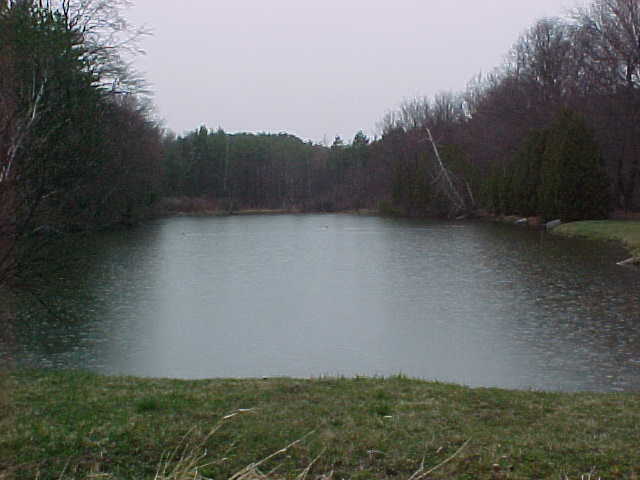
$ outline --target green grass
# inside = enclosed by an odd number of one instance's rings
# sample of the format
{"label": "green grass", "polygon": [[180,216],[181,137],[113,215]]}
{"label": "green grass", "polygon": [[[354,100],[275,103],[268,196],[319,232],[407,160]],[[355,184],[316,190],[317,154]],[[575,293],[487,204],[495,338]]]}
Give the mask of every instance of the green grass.
{"label": "green grass", "polygon": [[[591,478],[636,478],[640,470],[640,394],[569,394],[478,389],[397,377],[386,379],[296,379],[187,381],[107,377],[79,372],[19,371],[11,375],[11,401],[8,414],[0,418],[0,479],[54,479],[69,478],[154,479],[162,457],[169,471],[186,458],[210,464],[198,470],[201,476],[218,479],[228,478],[295,441],[301,441],[258,467],[263,473],[276,469],[268,478],[297,478],[311,465],[307,478],[364,479],[409,478],[423,465],[423,474],[436,467],[426,478],[507,479],[541,478],[576,479],[593,471]],[[262,478],[254,465],[237,478]],[[224,416],[241,409],[241,414],[221,422]],[[181,454],[186,445],[190,455]],[[166,475],[157,478],[184,478]]]}
{"label": "green grass", "polygon": [[564,236],[577,237],[582,237],[600,240],[612,240],[622,242],[630,251],[636,257],[640,257],[640,221],[622,220],[604,220],[600,221],[584,221],[568,223],[560,226],[552,231]]}

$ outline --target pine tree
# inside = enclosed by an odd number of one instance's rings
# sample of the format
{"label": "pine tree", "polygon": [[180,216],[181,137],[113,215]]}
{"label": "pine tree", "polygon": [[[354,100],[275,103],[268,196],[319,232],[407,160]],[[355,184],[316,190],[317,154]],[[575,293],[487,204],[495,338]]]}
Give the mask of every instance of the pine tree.
{"label": "pine tree", "polygon": [[544,218],[559,218],[565,221],[570,221],[586,219],[605,218],[608,212],[608,181],[601,165],[601,156],[599,147],[593,135],[581,116],[569,110],[563,110],[558,116],[547,132],[541,172],[541,182],[539,190],[539,200]]}
{"label": "pine tree", "polygon": [[530,132],[525,139],[522,146],[514,158],[514,171],[512,179],[512,199],[513,201],[512,210],[522,215],[529,216],[539,214],[538,190],[540,186],[541,167],[546,143],[546,131],[536,130]]}

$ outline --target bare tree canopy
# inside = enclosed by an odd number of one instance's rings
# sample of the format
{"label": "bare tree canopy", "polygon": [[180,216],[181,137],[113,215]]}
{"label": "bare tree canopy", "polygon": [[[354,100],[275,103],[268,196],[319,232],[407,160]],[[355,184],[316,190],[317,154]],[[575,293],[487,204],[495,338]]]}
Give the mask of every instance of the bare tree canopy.
{"label": "bare tree canopy", "polygon": [[636,0],[596,0],[587,8],[579,9],[574,12],[574,17],[579,35],[579,46],[586,51],[589,57],[586,67],[593,73],[592,80],[597,76],[608,82],[610,87],[621,86],[637,88],[640,84],[640,3]]}

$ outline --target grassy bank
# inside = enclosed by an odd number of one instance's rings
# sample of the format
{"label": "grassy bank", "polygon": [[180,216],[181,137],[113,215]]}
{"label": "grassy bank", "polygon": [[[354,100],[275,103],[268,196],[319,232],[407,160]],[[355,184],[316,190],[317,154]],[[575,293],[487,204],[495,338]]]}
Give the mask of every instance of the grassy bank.
{"label": "grassy bank", "polygon": [[553,232],[564,236],[577,237],[582,237],[600,240],[619,241],[623,243],[630,251],[634,257],[640,258],[640,221],[622,220],[603,220],[601,221],[586,221],[574,222],[562,225],[553,230]]}
{"label": "grassy bank", "polygon": [[[241,471],[239,478],[262,478],[258,472],[272,472],[268,478],[301,478],[309,466],[307,478],[363,479],[378,478],[531,478],[578,479],[591,472],[592,478],[636,478],[640,471],[640,396],[628,394],[568,394],[475,389],[399,378],[381,379],[337,379],[299,380],[289,379],[185,381],[101,377],[86,373],[33,371],[13,373],[9,413],[0,419],[0,479],[119,478],[138,479],[167,478],[196,478],[187,460],[209,465],[197,470],[203,476],[221,480]],[[255,468],[243,469],[300,439],[299,443]],[[178,471],[189,475],[171,475],[179,458],[185,458]],[[222,421],[224,416],[235,411],[237,415]]]}

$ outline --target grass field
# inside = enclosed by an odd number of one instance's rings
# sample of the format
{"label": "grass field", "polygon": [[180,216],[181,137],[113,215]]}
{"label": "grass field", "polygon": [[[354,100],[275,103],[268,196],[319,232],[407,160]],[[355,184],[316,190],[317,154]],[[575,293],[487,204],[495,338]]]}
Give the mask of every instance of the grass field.
{"label": "grass field", "polygon": [[607,240],[620,241],[629,249],[633,256],[640,257],[640,221],[622,220],[603,220],[601,221],[584,221],[568,223],[560,226],[553,230],[554,233],[566,236],[575,236],[589,238],[599,240]]}
{"label": "grass field", "polygon": [[[323,478],[346,479],[413,478],[524,479],[638,478],[640,471],[640,394],[569,394],[478,389],[401,378],[296,380],[292,379],[187,381],[105,377],[79,372],[18,371],[9,376],[11,398],[0,420],[0,479],[196,479]],[[295,444],[260,465],[254,464],[298,440]]]}

